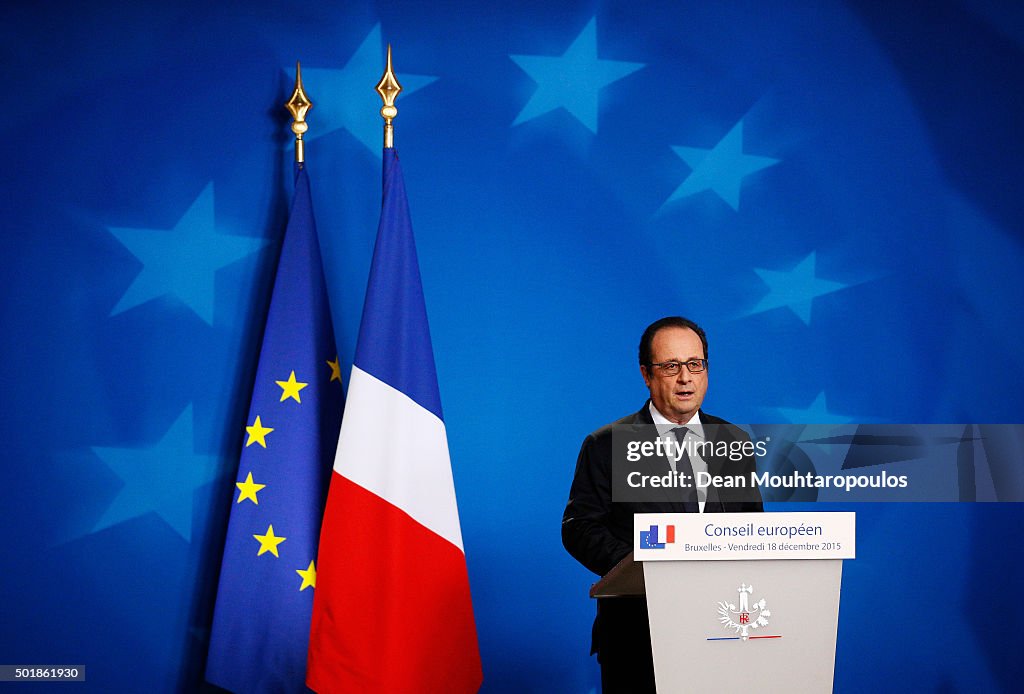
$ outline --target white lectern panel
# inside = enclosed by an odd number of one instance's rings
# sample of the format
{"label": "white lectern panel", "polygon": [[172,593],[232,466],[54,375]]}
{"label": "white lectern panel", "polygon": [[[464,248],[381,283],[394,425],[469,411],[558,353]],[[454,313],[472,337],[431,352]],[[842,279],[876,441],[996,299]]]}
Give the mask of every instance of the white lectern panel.
{"label": "white lectern panel", "polygon": [[855,557],[855,519],[853,513],[788,513],[778,514],[636,514],[635,559],[642,560],[658,692],[832,692],[843,557]]}
{"label": "white lectern panel", "polygon": [[775,561],[646,562],[644,568],[656,679],[659,692],[832,692],[835,657],[842,560],[779,560]]}

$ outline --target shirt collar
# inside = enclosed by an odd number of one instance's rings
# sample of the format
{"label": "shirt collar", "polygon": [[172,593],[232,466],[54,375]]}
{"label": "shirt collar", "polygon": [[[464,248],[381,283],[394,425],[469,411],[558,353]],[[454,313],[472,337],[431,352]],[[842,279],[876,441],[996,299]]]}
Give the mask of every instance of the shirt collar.
{"label": "shirt collar", "polygon": [[[649,404],[649,410],[657,430],[659,436],[664,436],[673,429],[681,426],[664,417],[651,401]],[[685,425],[690,431],[694,435],[701,439],[705,438],[704,431],[700,419],[698,410]]]}

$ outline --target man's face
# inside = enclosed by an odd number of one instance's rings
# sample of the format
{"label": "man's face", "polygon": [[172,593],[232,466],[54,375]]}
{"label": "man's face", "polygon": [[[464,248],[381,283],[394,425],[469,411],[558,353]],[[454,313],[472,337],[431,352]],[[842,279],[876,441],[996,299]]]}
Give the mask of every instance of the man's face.
{"label": "man's face", "polygon": [[[684,365],[678,374],[670,377],[662,375],[658,367],[646,368],[641,365],[641,372],[655,407],[668,419],[678,424],[687,423],[700,407],[705,396],[708,382],[708,371],[692,374]],[[698,335],[692,329],[679,327],[667,327],[657,331],[652,341],[652,363],[675,361],[683,363],[693,359],[704,359],[703,346]]]}

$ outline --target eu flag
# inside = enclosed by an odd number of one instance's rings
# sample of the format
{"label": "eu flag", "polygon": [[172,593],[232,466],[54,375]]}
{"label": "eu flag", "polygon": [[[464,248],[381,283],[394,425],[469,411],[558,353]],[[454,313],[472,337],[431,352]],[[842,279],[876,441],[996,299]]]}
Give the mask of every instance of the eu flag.
{"label": "eu flag", "polygon": [[206,676],[209,682],[236,692],[305,692],[306,657],[315,582],[317,548],[323,506],[337,442],[342,406],[341,380],[306,170],[300,166],[296,174],[295,195],[278,265],[243,442],[216,599]]}

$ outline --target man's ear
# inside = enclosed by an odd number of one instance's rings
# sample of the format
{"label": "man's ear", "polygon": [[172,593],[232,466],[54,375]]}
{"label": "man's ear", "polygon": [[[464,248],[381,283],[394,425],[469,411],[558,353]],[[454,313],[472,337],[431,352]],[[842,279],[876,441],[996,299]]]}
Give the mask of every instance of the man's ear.
{"label": "man's ear", "polygon": [[640,365],[640,370],[645,384],[649,389],[650,385],[650,376],[647,367],[644,365]]}

